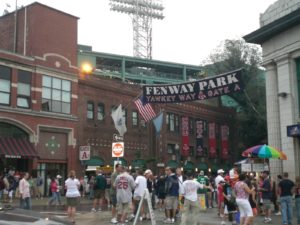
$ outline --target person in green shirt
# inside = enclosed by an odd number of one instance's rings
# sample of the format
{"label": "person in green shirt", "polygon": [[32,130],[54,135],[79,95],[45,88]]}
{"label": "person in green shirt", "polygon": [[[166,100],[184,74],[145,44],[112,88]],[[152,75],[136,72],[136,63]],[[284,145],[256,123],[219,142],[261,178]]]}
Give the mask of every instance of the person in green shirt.
{"label": "person in green shirt", "polygon": [[[204,189],[198,189],[197,193],[199,198],[199,199],[204,198],[205,200],[205,207],[204,209],[208,208],[208,198],[207,193],[208,189],[207,188],[202,188]],[[204,186],[205,187],[205,186],[209,186],[209,181],[208,177],[206,177],[203,170],[201,170],[197,179],[197,183],[198,182]]]}

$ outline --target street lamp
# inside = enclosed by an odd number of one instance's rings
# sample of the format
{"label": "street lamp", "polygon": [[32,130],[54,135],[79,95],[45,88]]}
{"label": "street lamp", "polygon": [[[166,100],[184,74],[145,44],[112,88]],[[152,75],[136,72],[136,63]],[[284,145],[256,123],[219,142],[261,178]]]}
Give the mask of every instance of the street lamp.
{"label": "street lamp", "polygon": [[94,69],[90,63],[82,63],[80,67],[80,71],[82,74],[89,75],[93,72]]}
{"label": "street lamp", "polygon": [[180,148],[178,144],[175,144],[174,149],[175,147],[176,159],[179,167],[180,163],[180,151],[179,150]]}

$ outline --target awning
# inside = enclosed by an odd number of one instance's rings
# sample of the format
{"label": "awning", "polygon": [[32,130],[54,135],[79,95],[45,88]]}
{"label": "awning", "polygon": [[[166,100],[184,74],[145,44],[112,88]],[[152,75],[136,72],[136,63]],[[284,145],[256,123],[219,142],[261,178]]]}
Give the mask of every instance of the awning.
{"label": "awning", "polygon": [[176,168],[180,167],[179,166],[179,163],[175,160],[171,160],[167,162],[167,167]]}
{"label": "awning", "polygon": [[214,163],[214,164],[211,165],[211,170],[212,172],[216,172],[220,169],[221,169],[220,165],[218,165]]}
{"label": "awning", "polygon": [[190,161],[189,161],[185,163],[183,168],[185,169],[183,170],[188,170],[189,171],[194,170],[195,166],[194,168],[194,163]]}
{"label": "awning", "polygon": [[199,163],[197,166],[198,169],[200,170],[207,171],[208,169],[208,165],[206,163],[202,162],[203,163]]}
{"label": "awning", "polygon": [[96,171],[98,167],[99,168],[101,167],[98,166],[87,166],[86,171]]}
{"label": "awning", "polygon": [[146,161],[142,159],[136,159],[132,161],[132,167],[135,168],[145,168],[146,166]]}
{"label": "awning", "polygon": [[35,149],[33,144],[29,142],[29,140],[21,138],[5,137],[0,137],[0,156],[3,156],[7,158],[34,158],[38,157],[38,155]]}
{"label": "awning", "polygon": [[91,157],[89,161],[88,159],[85,163],[85,165],[90,166],[97,166],[95,167],[99,166],[103,166],[104,164],[104,160],[102,158],[95,156],[93,157]]}

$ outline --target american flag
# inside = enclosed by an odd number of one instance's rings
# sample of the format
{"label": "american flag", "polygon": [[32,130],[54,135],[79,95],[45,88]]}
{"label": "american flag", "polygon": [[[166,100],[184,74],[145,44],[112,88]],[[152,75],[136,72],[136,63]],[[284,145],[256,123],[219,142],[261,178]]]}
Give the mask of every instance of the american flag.
{"label": "american flag", "polygon": [[151,120],[156,117],[156,114],[153,109],[149,103],[144,104],[143,101],[143,96],[140,97],[136,100],[134,102],[137,107],[139,112],[145,121],[146,122],[150,121]]}

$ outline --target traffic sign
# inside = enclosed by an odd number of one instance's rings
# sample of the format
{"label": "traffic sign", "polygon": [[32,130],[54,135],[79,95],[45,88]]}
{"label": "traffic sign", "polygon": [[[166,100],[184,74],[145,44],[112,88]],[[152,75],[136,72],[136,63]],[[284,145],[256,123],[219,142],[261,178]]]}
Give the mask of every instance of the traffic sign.
{"label": "traffic sign", "polygon": [[112,145],[112,157],[123,157],[124,155],[124,142],[113,142]]}
{"label": "traffic sign", "polygon": [[86,160],[90,160],[90,146],[80,146],[79,149],[79,160],[85,161]]}
{"label": "traffic sign", "polygon": [[123,136],[117,134],[113,134],[113,140],[117,142],[122,141],[124,140]]}

